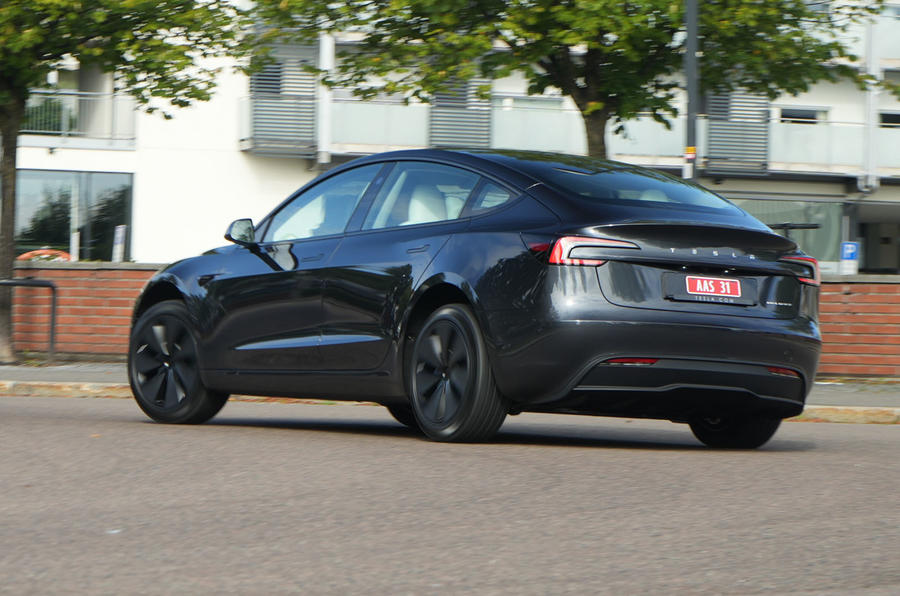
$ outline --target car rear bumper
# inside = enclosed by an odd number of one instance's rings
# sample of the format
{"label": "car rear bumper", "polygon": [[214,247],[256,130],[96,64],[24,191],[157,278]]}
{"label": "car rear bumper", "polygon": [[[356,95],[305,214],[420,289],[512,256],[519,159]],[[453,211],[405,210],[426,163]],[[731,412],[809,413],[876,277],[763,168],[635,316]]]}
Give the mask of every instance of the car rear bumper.
{"label": "car rear bumper", "polygon": [[[548,322],[527,340],[515,332],[515,325],[507,319],[503,339],[493,347],[493,363],[500,390],[522,410],[567,411],[672,418],[680,411],[702,408],[729,410],[753,407],[783,417],[799,414],[811,386],[822,346],[814,326],[805,328],[796,321],[749,321],[757,328],[723,326],[672,321],[583,321],[575,320]],[[657,358],[651,365],[619,365],[606,363],[612,358]],[[770,371],[769,366],[790,369],[796,377]],[[499,324],[510,316],[508,312],[493,318],[492,325]]]}
{"label": "car rear bumper", "polygon": [[637,365],[602,363],[594,367],[576,384],[565,398],[548,404],[552,410],[597,414],[633,416],[686,420],[696,413],[756,412],[782,418],[799,414],[803,409],[805,394],[804,383],[800,377],[771,372],[770,367],[718,361],[663,359],[651,364]]}

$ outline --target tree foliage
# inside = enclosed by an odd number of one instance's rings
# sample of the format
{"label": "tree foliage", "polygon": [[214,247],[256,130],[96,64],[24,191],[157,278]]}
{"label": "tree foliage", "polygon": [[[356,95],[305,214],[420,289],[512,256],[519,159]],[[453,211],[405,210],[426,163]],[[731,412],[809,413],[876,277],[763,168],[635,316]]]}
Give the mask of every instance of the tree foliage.
{"label": "tree foliage", "polygon": [[[243,37],[246,14],[229,0],[1,0],[0,5],[0,135],[2,139],[2,157],[0,161],[0,185],[2,189],[2,209],[0,213],[0,278],[9,278],[13,274],[15,203],[15,173],[17,138],[26,110],[26,102],[32,88],[45,86],[48,73],[58,68],[63,61],[73,58],[83,66],[95,66],[104,71],[115,72],[116,89],[130,93],[148,112],[169,106],[184,106],[210,98],[220,64],[212,58],[223,56],[243,56],[246,46]],[[0,292],[0,361],[11,361],[9,292]]]}
{"label": "tree foliage", "polygon": [[218,69],[201,60],[217,56],[239,54],[242,12],[225,0],[5,0],[0,8],[0,106],[27,95],[30,89],[44,86],[49,72],[57,68],[64,58],[73,57],[83,65],[97,65],[107,71],[116,71],[118,86],[146,104],[156,96],[175,106],[185,106],[194,101],[209,99]]}
{"label": "tree foliage", "polygon": [[[552,86],[572,98],[585,119],[590,154],[606,156],[604,135],[608,121],[618,124],[645,112],[664,123],[678,112],[674,104],[684,52],[683,0],[347,0],[339,3],[316,0],[259,0],[258,11],[287,40],[312,42],[320,32],[349,33],[359,41],[340,54],[337,70],[324,74],[330,84],[352,87],[362,97],[382,92],[399,93],[426,100],[455,80],[483,76],[498,78],[519,71],[527,77],[530,93],[539,93]],[[852,25],[875,13],[882,3],[833,2],[829,11],[803,0],[705,0],[700,3],[701,82],[705,91],[725,91],[740,88],[774,97],[784,92],[795,94],[806,90],[816,81],[847,77],[862,85],[864,80],[842,38]]]}

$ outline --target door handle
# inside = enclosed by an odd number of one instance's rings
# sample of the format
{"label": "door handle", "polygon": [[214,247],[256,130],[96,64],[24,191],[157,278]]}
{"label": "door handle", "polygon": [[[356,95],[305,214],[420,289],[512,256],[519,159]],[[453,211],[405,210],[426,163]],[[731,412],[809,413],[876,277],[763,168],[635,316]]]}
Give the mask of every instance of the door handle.
{"label": "door handle", "polygon": [[319,253],[315,255],[305,256],[301,258],[301,262],[312,262],[320,260],[324,257],[324,253]]}
{"label": "door handle", "polygon": [[427,251],[430,245],[426,244],[418,247],[415,247],[409,248],[405,251],[410,254],[419,253]]}

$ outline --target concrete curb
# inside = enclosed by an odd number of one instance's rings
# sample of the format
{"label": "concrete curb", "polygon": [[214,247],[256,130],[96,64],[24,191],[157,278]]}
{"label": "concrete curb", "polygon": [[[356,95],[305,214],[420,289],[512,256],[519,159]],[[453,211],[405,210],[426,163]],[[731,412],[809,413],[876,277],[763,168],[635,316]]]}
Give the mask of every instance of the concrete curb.
{"label": "concrete curb", "polygon": [[[130,385],[118,383],[72,382],[0,381],[0,395],[16,396],[132,399]],[[824,422],[847,423],[889,424],[900,424],[900,408],[888,407],[841,406],[807,405],[802,414],[786,420],[792,422]],[[237,401],[324,404],[374,405],[369,402],[338,402],[326,400],[282,398],[235,395],[230,398]]]}
{"label": "concrete curb", "polygon": [[130,386],[126,384],[116,383],[76,382],[46,382],[24,381],[0,381],[0,395],[15,396],[75,397],[80,398],[94,397],[103,398],[132,398]]}
{"label": "concrete curb", "polygon": [[865,423],[872,424],[900,424],[900,408],[888,407],[840,406],[807,405],[801,415],[788,419],[788,421],[805,422]]}

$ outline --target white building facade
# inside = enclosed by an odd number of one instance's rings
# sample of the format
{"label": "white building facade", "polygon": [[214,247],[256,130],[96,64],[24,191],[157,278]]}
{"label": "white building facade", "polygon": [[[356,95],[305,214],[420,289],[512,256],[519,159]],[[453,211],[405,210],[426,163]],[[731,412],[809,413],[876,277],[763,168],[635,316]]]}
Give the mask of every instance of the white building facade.
{"label": "white building facade", "polygon": [[[317,46],[278,50],[276,62],[251,78],[223,69],[214,99],[187,109],[172,109],[173,120],[136,111],[131,99],[113,94],[111,77],[77,69],[61,70],[54,90],[34,93],[19,142],[18,167],[17,243],[21,252],[47,246],[64,250],[84,260],[110,260],[114,226],[127,225],[125,258],[140,262],[161,263],[189,256],[224,243],[222,235],[229,222],[240,217],[260,218],[289,194],[329,167],[361,155],[392,149],[457,146],[586,153],[586,140],[580,115],[570,100],[558,95],[527,96],[525,82],[515,77],[492,82],[492,98],[482,100],[474,92],[477,81],[455,92],[437,96],[432,104],[409,103],[389,97],[363,102],[344,89],[326,89],[301,68],[304,62],[327,68],[334,64],[335,40],[325,37]],[[698,129],[700,182],[742,206],[768,224],[818,224],[818,229],[787,232],[822,263],[824,271],[836,272],[842,240],[860,242],[862,271],[900,274],[900,99],[878,90],[862,91],[849,82],[819,84],[800,96],[772,100],[738,94],[710,98]],[[648,118],[627,122],[627,136],[608,135],[609,158],[680,173],[683,161],[685,119],[675,118],[670,131]],[[852,43],[871,75],[900,82],[900,5],[889,5],[873,25],[855,30]]]}

